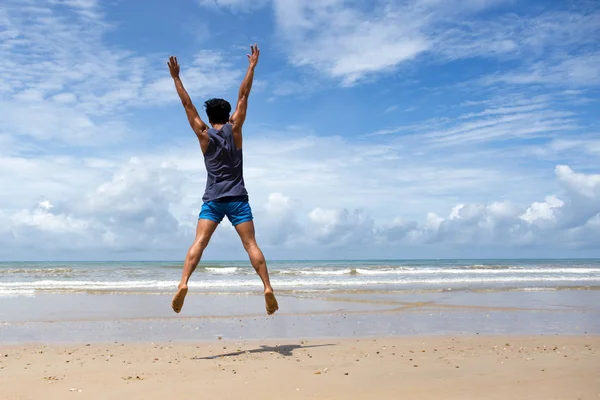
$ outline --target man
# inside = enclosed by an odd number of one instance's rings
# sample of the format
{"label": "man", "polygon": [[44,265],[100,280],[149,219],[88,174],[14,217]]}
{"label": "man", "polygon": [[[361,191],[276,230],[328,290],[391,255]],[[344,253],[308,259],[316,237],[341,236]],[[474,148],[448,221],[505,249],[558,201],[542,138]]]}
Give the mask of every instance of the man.
{"label": "man", "polygon": [[239,90],[236,111],[230,117],[231,105],[223,99],[210,99],[204,103],[211,128],[207,126],[200,117],[179,77],[180,68],[176,57],[170,57],[168,64],[178,94],[185,109],[189,122],[199,141],[207,172],[207,182],[197,226],[195,239],[188,252],[184,264],[181,281],[172,302],[172,308],[177,314],[181,311],[188,289],[188,282],[209,242],[212,235],[223,218],[227,216],[239,235],[252,264],[263,283],[267,314],[271,315],[278,310],[278,303],[273,293],[264,256],[256,242],[253,218],[243,177],[242,140],[242,127],[246,118],[248,99],[253,81],[254,71],[258,61],[260,52],[257,46],[253,45],[248,56],[249,64],[248,70]]}

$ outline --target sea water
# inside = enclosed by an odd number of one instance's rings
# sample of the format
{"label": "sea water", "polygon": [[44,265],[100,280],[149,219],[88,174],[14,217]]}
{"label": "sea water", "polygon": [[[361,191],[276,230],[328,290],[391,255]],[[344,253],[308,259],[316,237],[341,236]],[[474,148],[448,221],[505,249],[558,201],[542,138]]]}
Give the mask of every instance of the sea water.
{"label": "sea water", "polygon": [[[286,293],[327,292],[378,292],[385,293],[426,291],[525,291],[571,289],[600,289],[600,259],[526,260],[466,260],[353,260],[331,261],[272,261],[268,263],[272,284],[277,291]],[[29,296],[45,293],[87,292],[129,293],[133,292],[158,294],[172,292],[180,281],[182,262],[145,261],[141,262],[0,262],[0,297]],[[190,281],[190,288],[197,293],[241,294],[254,292],[262,288],[261,282],[249,262],[231,261],[202,261]]]}

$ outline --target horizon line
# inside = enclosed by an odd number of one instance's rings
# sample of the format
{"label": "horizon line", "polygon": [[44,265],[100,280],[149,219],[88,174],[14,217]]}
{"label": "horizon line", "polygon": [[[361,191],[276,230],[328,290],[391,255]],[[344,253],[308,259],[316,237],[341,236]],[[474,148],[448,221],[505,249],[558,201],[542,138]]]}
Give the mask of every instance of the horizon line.
{"label": "horizon line", "polygon": [[[351,261],[449,261],[472,260],[486,261],[503,260],[591,260],[600,261],[600,257],[485,257],[481,258],[469,257],[452,257],[448,258],[342,258],[320,259],[271,259],[266,262],[329,262],[334,261],[338,262]],[[0,263],[23,263],[68,262],[96,263],[109,262],[160,262],[177,263],[181,262],[183,264],[184,260],[150,259],[124,260],[126,259],[87,260],[59,260],[0,260]],[[209,262],[249,262],[249,259],[209,259],[205,260],[201,260],[199,264]]]}

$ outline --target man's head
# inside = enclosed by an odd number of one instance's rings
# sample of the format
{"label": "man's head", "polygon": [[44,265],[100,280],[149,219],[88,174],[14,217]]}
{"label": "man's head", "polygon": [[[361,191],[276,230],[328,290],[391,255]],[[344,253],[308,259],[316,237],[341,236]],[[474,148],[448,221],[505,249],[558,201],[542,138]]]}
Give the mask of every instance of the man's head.
{"label": "man's head", "polygon": [[230,103],[223,99],[212,98],[204,103],[204,104],[209,121],[212,124],[225,124],[229,122],[231,107]]}

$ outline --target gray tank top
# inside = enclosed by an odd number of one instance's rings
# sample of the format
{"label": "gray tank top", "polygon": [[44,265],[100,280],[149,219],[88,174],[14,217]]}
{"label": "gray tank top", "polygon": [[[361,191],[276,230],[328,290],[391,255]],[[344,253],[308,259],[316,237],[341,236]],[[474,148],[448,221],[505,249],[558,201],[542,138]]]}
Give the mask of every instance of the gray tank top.
{"label": "gray tank top", "polygon": [[232,125],[228,123],[218,130],[211,128],[208,129],[209,141],[209,146],[204,156],[204,160],[207,172],[207,180],[205,192],[203,198],[203,202],[215,201],[219,202],[234,201],[248,201],[248,194],[244,184],[243,173],[243,163],[242,150],[236,148],[233,136]]}

